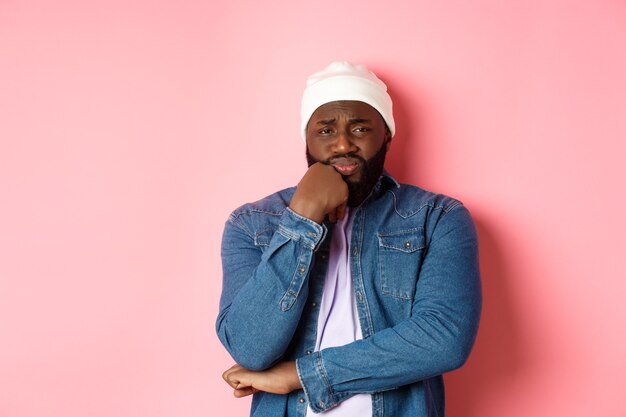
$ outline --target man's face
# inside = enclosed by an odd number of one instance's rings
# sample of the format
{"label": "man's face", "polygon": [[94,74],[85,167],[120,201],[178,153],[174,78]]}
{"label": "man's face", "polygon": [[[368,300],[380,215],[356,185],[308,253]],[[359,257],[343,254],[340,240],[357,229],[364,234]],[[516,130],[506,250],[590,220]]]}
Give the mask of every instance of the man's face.
{"label": "man's face", "polygon": [[349,198],[348,205],[352,207],[358,206],[368,195],[382,173],[387,150],[390,145],[391,136],[384,121],[378,112],[368,104],[358,101],[335,101],[321,106],[314,112],[309,121],[306,132],[307,152],[307,159],[309,166],[317,162],[321,162],[332,166],[341,174],[349,189]]}

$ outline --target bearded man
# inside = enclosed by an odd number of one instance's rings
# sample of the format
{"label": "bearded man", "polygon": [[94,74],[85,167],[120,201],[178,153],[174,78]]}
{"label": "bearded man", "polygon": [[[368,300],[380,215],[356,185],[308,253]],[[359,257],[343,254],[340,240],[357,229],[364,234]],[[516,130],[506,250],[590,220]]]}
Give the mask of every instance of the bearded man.
{"label": "bearded man", "polygon": [[237,398],[253,394],[251,417],[311,416],[315,413],[335,417],[444,416],[444,388],[442,374],[464,364],[476,337],[481,307],[481,295],[476,231],[468,211],[458,200],[398,182],[384,169],[385,158],[395,132],[392,103],[385,84],[364,66],[338,61],[309,77],[302,99],[301,134],[305,140],[308,168],[298,185],[236,209],[226,223],[222,245],[223,287],[217,326],[218,336],[237,364],[222,374]]}

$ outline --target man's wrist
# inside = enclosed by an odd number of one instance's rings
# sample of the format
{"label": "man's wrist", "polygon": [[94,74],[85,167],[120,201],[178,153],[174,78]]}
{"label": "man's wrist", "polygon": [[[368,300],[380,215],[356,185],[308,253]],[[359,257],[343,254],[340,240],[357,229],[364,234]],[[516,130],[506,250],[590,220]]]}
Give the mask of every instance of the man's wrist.
{"label": "man's wrist", "polygon": [[295,201],[292,198],[289,208],[296,213],[313,221],[319,224],[323,222],[325,216],[322,210],[317,209],[315,204],[308,204],[299,199]]}
{"label": "man's wrist", "polygon": [[298,373],[295,361],[291,361],[286,363],[286,367],[288,371],[287,375],[288,383],[290,387],[291,391],[296,390],[302,389],[301,382]]}
{"label": "man's wrist", "polygon": [[323,223],[321,224],[301,215],[293,210],[288,206],[283,214],[279,224],[278,233],[290,239],[294,239],[314,251],[316,250],[320,243],[324,240],[327,233],[327,228]]}

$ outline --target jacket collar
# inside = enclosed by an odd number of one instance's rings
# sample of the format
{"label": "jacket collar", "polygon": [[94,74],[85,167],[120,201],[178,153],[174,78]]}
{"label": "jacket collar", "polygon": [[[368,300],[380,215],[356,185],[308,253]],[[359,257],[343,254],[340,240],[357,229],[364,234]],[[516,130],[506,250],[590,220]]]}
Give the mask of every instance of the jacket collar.
{"label": "jacket collar", "polygon": [[376,199],[381,196],[388,191],[394,189],[400,188],[400,184],[383,168],[383,172],[371,192],[369,196],[365,199],[364,203],[371,199]]}

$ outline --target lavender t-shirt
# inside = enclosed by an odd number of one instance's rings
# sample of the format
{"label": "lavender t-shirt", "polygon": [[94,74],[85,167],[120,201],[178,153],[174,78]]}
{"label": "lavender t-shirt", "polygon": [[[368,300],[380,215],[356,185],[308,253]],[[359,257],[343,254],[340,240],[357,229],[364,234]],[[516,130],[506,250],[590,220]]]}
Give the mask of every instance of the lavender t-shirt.
{"label": "lavender t-shirt", "polygon": [[[343,220],[339,220],[334,226],[330,248],[329,265],[324,285],[318,320],[316,342],[316,351],[330,347],[341,346],[362,338],[350,270],[349,253],[353,219],[351,211],[347,209],[346,214]],[[358,394],[344,401],[337,406],[318,415],[337,417],[368,417],[372,415],[371,394]],[[316,416],[308,406],[307,411],[308,417]]]}

